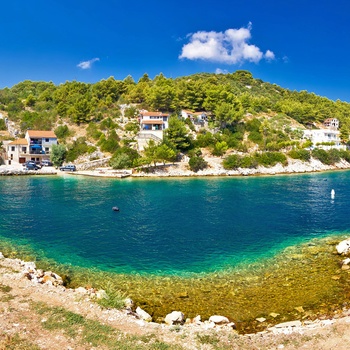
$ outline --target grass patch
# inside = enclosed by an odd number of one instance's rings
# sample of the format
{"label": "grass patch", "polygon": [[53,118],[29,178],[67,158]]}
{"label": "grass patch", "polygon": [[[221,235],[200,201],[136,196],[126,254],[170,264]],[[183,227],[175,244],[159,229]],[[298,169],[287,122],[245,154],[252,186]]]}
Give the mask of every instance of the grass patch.
{"label": "grass patch", "polygon": [[40,350],[40,348],[36,345],[26,340],[21,338],[18,334],[10,335],[3,333],[0,336],[0,350]]}
{"label": "grass patch", "polygon": [[158,340],[155,335],[143,336],[139,337],[135,336],[127,336],[110,326],[102,324],[96,321],[87,319],[80,315],[72,312],[60,307],[50,307],[43,303],[35,303],[32,308],[39,314],[44,316],[45,320],[41,323],[43,328],[52,331],[58,330],[63,332],[68,337],[77,339],[82,344],[98,348],[105,347],[109,349],[124,350],[136,350],[140,349],[163,350],[177,350],[182,348],[175,345],[170,345]]}
{"label": "grass patch", "polygon": [[9,293],[12,289],[12,287],[6,285],[0,284],[0,291],[3,293]]}

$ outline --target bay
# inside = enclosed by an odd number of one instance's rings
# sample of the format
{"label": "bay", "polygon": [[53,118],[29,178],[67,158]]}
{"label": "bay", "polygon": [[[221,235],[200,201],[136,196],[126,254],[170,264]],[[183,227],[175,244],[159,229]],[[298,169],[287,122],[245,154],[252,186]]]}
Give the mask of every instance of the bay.
{"label": "bay", "polygon": [[[233,268],[272,256],[288,246],[334,234],[344,234],[350,230],[349,205],[350,172],[345,171],[314,174],[247,178],[196,178],[162,179],[101,179],[67,175],[60,177],[4,177],[0,179],[0,205],[1,211],[0,234],[3,240],[9,240],[14,243],[27,245],[60,263],[86,267],[127,274],[184,275],[191,273],[204,273]],[[113,206],[119,206],[120,212],[111,211]],[[330,194],[333,188],[336,194],[333,201]]]}

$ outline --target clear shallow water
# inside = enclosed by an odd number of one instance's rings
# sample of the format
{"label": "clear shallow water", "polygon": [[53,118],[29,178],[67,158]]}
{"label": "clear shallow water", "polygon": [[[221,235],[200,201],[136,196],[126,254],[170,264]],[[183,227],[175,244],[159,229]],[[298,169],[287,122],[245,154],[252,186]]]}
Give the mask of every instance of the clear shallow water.
{"label": "clear shallow water", "polygon": [[[180,274],[206,272],[229,268],[270,256],[287,246],[313,238],[350,231],[350,171],[318,174],[251,178],[160,179],[128,179],[124,180],[85,178],[73,176],[55,177],[0,177],[0,238],[19,244],[25,243],[60,263],[89,267],[121,273],[160,274]],[[330,199],[331,188],[336,190],[335,200]],[[110,209],[117,204],[121,212],[114,212]]]}

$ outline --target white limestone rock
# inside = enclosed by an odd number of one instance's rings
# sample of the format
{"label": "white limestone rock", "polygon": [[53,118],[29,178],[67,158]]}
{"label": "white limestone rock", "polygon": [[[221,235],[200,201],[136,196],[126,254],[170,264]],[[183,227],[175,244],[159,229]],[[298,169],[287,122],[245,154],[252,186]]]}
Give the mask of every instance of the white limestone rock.
{"label": "white limestone rock", "polygon": [[0,259],[4,259],[4,254],[3,256],[2,252],[0,252]]}
{"label": "white limestone rock", "polygon": [[145,311],[139,307],[137,307],[136,312],[137,315],[143,320],[147,322],[151,322],[152,320],[151,314],[150,316],[146,311]]}
{"label": "white limestone rock", "polygon": [[346,240],[341,241],[336,247],[338,254],[348,254],[350,251],[350,239],[346,239]]}
{"label": "white limestone rock", "polygon": [[226,324],[230,322],[228,318],[224,316],[216,315],[214,315],[209,318],[209,322],[213,322],[214,324],[219,325]]}
{"label": "white limestone rock", "polygon": [[174,311],[167,315],[166,315],[165,319],[165,323],[169,325],[178,324],[182,324],[185,322],[185,318],[183,313],[179,311]]}
{"label": "white limestone rock", "polygon": [[106,292],[106,291],[101,289],[101,290],[96,291],[96,298],[99,299],[107,299],[109,298]]}

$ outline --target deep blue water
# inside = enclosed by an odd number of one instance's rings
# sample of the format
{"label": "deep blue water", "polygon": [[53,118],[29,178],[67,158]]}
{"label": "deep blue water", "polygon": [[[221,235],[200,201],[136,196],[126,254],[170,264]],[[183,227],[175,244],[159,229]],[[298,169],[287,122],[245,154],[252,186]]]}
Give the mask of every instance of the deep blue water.
{"label": "deep blue water", "polygon": [[[19,244],[27,244],[59,262],[123,273],[166,273],[206,272],[236,266],[242,263],[270,256],[287,246],[306,240],[327,235],[350,232],[350,172],[345,172],[284,176],[245,178],[155,179],[109,179],[87,178],[67,175],[63,177],[0,177],[0,238]],[[335,189],[336,197],[332,201],[330,196],[331,189]],[[120,212],[111,211],[115,204],[120,208]]]}

